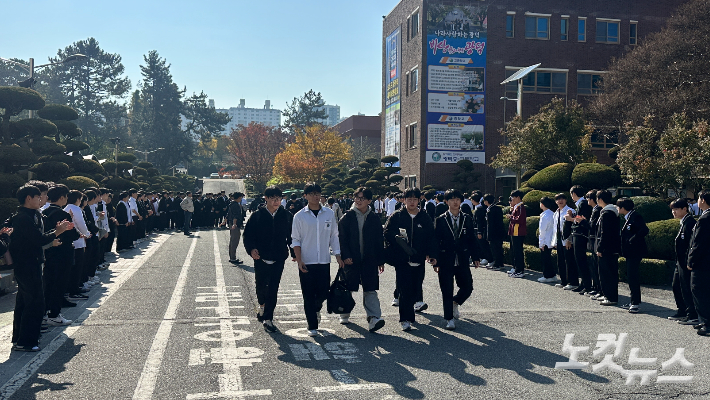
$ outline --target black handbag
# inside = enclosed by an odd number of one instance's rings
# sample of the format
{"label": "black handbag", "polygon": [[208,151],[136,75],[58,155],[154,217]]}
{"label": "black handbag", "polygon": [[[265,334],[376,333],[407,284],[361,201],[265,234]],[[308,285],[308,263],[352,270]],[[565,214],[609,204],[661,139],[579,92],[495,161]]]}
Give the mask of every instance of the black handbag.
{"label": "black handbag", "polygon": [[351,312],[355,305],[355,301],[352,296],[352,294],[347,288],[345,279],[343,269],[339,269],[334,280],[331,284],[327,300],[327,309],[328,313],[347,314]]}

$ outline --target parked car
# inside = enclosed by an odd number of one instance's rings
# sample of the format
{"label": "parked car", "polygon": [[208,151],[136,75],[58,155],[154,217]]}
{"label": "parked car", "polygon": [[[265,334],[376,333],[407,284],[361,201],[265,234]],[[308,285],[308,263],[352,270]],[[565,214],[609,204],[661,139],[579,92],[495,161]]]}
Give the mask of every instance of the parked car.
{"label": "parked car", "polygon": [[211,173],[210,175],[210,179],[220,179],[220,177],[218,173]]}
{"label": "parked car", "polygon": [[230,174],[224,174],[222,177],[222,179],[232,179],[232,175]]}

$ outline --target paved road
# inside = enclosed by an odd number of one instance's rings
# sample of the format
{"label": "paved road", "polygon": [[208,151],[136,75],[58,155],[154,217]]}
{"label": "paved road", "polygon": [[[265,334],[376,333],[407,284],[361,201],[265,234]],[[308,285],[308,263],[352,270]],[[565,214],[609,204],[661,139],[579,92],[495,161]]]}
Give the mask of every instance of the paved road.
{"label": "paved road", "polygon": [[[416,328],[407,334],[399,329],[397,309],[389,305],[395,272],[389,267],[382,276],[380,296],[387,325],[376,334],[368,333],[360,298],[349,325],[339,325],[335,315],[324,315],[322,337],[307,338],[295,263],[287,262],[275,319],[282,334],[267,334],[253,318],[256,302],[251,265],[236,268],[227,262],[226,246],[228,231],[199,231],[194,238],[163,234],[124,257],[102,276],[103,286],[92,290],[90,299],[65,314],[76,323],[66,328],[54,328],[42,338],[43,351],[37,354],[9,352],[8,314],[0,314],[0,399],[327,399],[454,399],[569,398],[574,399],[701,398],[710,396],[708,339],[696,336],[694,330],[665,320],[673,307],[666,291],[646,291],[642,314],[631,315],[619,308],[603,308],[587,298],[536,282],[537,274],[514,280],[504,273],[479,269],[473,271],[475,291],[470,302],[464,305],[456,332],[443,330],[441,298],[434,272],[427,270],[425,297],[431,308],[417,317]],[[617,361],[622,369],[592,370],[598,334],[629,334]],[[562,346],[567,334],[574,334],[573,346],[589,346],[589,352],[578,355],[579,362],[592,362],[585,370],[555,370],[555,363],[568,361]],[[652,375],[648,385],[626,385],[628,370],[655,370],[659,376],[694,376],[692,383],[660,383]],[[673,357],[677,348],[684,348],[687,361],[695,365],[689,370],[676,365],[660,372],[661,363]],[[631,366],[629,360],[631,353],[646,360],[651,366]],[[12,299],[6,295],[0,299],[0,307]],[[247,259],[242,248],[240,258]]]}

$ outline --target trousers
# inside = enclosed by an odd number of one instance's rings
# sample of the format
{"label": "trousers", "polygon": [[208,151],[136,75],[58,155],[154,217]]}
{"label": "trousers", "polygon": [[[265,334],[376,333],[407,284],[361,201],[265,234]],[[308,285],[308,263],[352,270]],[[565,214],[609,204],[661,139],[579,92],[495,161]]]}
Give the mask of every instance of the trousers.
{"label": "trousers", "polygon": [[[453,301],[461,305],[471,296],[473,289],[472,277],[469,265],[460,265],[456,266],[450,265],[440,266],[438,274],[438,279],[442,294],[444,314],[444,319],[449,320],[453,319]],[[459,289],[454,296],[454,279]]]}
{"label": "trousers", "polygon": [[673,278],[672,285],[675,300],[679,312],[686,314],[691,319],[697,318],[697,313],[694,304],[692,295],[690,279],[691,277],[691,272],[684,267],[677,263]]}
{"label": "trousers", "polygon": [[236,251],[240,241],[241,236],[241,232],[238,226],[232,230],[230,226],[229,256],[231,261],[236,259]]}
{"label": "trousers", "polygon": [[306,266],[308,272],[305,273],[299,270],[299,277],[304,304],[304,308],[309,330],[314,330],[318,329],[318,314],[322,310],[323,302],[327,299],[330,285],[330,264],[313,264]]}
{"label": "trousers", "polygon": [[633,305],[639,305],[641,302],[640,277],[640,271],[641,257],[626,257],[627,279],[630,290],[631,299],[630,303]]}
{"label": "trousers", "polygon": [[516,273],[520,273],[524,272],[525,267],[523,246],[525,237],[523,236],[511,236],[511,253],[513,257],[513,264]]}
{"label": "trousers", "polygon": [[601,288],[607,300],[614,302],[618,302],[618,254],[603,254],[603,256],[598,258],[599,262],[599,269]]}
{"label": "trousers", "polygon": [[280,282],[284,268],[284,261],[276,262],[273,264],[266,264],[262,259],[254,260],[255,279],[257,299],[260,306],[264,306],[264,310],[262,316],[263,320],[273,320],[273,314],[276,306]]}
{"label": "trousers", "polygon": [[29,265],[24,265],[15,261],[15,277],[18,287],[16,298],[16,302],[13,319],[13,325],[12,342],[20,346],[34,346],[38,345],[42,320],[45,313],[45,306],[43,290],[41,264]]}

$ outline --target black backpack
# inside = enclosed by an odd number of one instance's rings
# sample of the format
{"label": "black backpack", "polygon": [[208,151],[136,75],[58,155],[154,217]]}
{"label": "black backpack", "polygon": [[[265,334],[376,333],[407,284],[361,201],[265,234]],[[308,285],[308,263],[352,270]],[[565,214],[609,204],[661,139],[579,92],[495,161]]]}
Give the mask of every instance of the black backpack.
{"label": "black backpack", "polygon": [[351,312],[355,305],[355,301],[352,296],[352,293],[348,290],[344,276],[343,269],[339,269],[334,280],[331,284],[327,300],[327,309],[328,313],[347,314]]}

